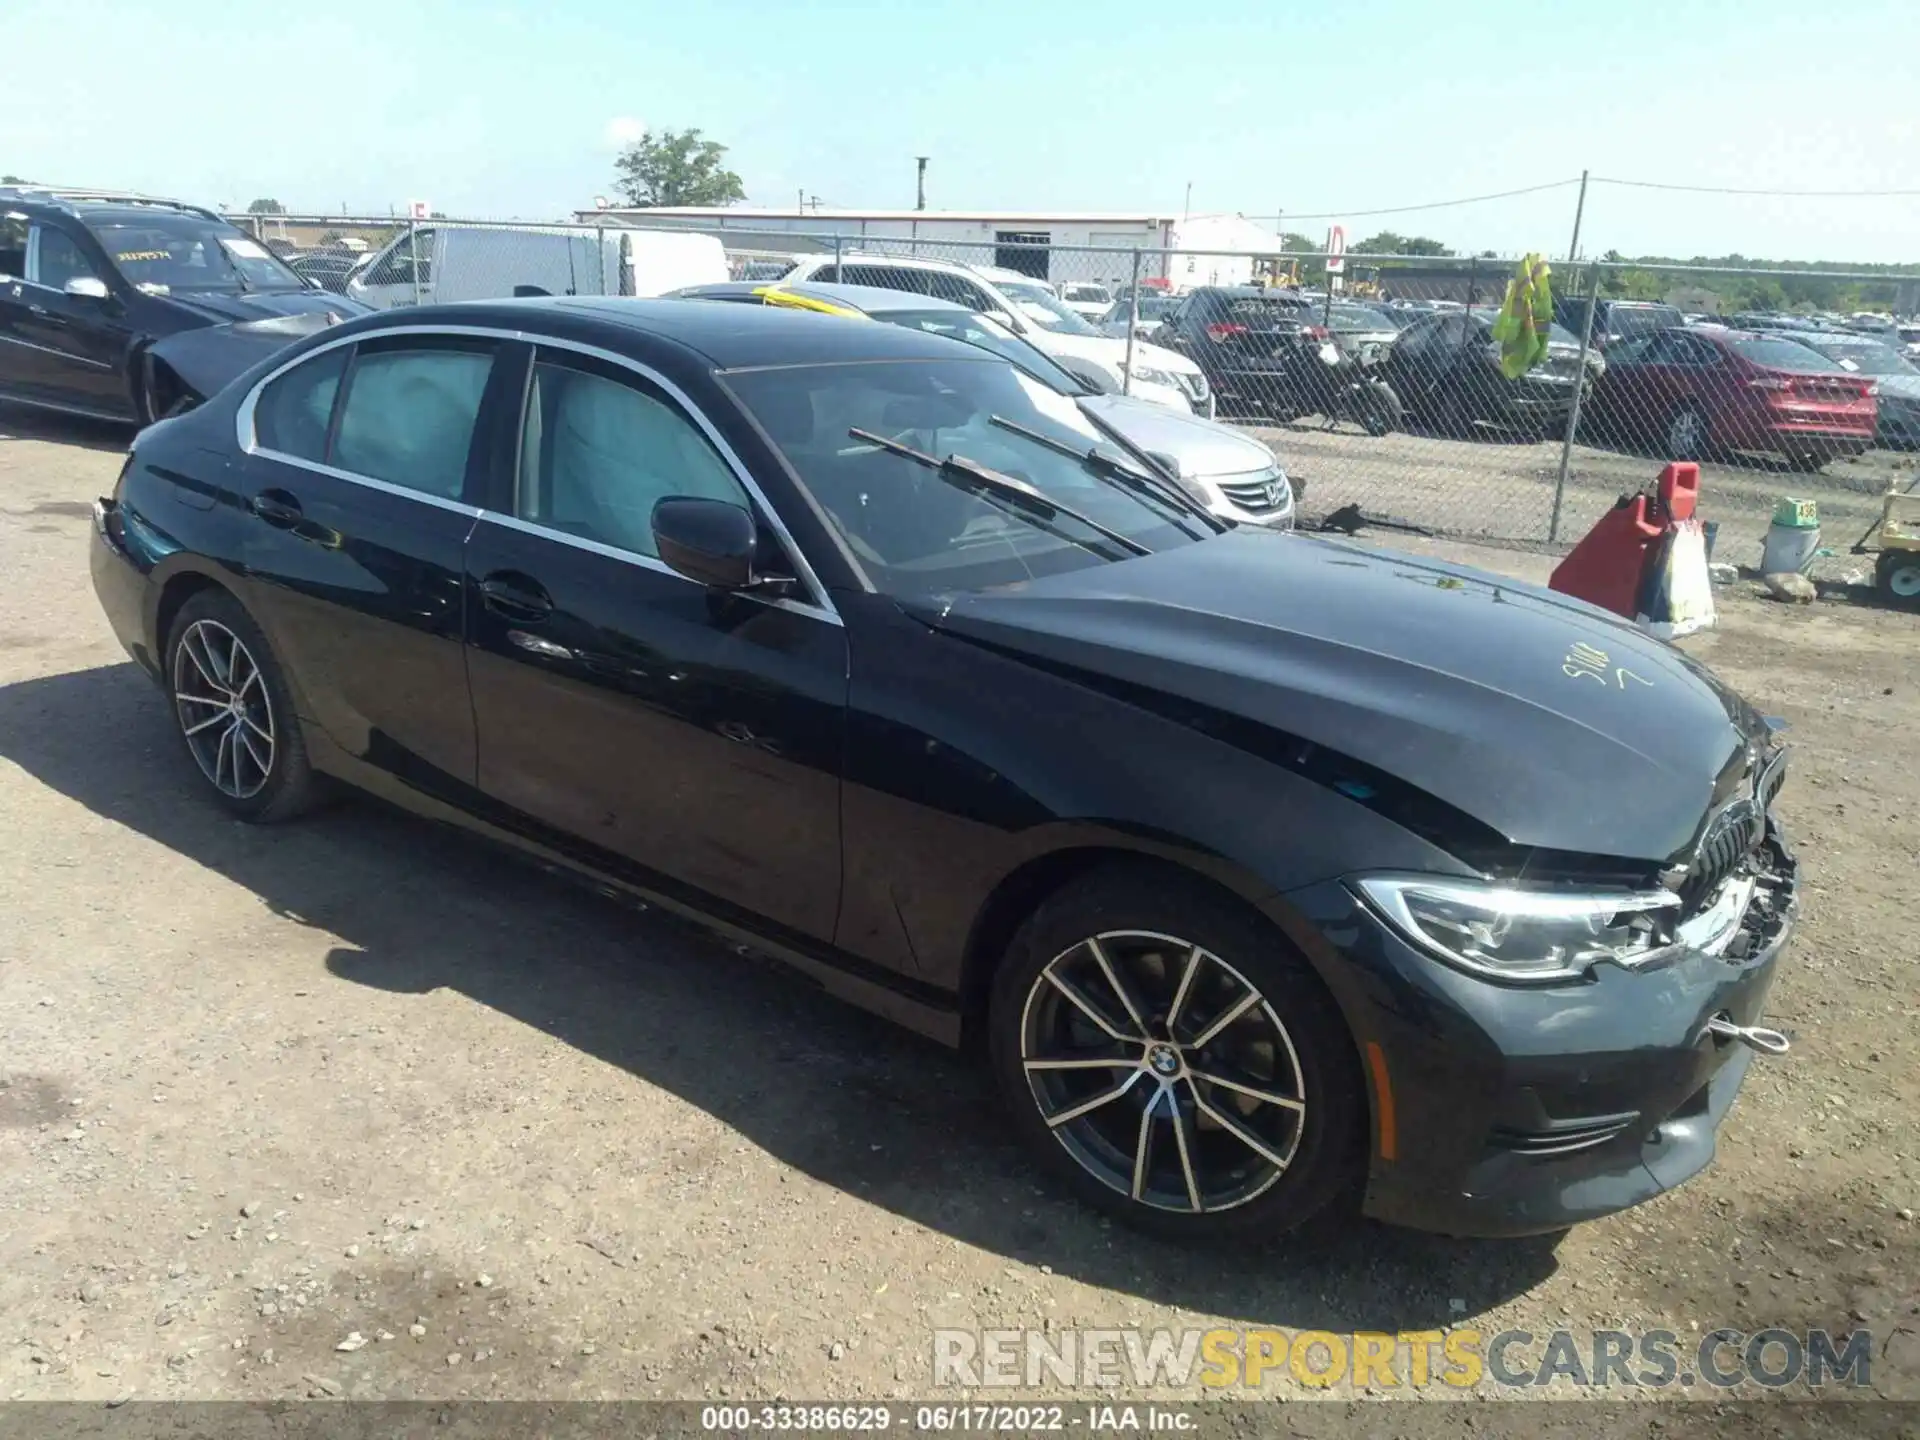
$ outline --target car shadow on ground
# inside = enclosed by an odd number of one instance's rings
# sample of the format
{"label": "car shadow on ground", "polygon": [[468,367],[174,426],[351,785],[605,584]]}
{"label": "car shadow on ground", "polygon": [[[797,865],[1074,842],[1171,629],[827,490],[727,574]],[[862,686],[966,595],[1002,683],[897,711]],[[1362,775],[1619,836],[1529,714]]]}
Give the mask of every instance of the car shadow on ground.
{"label": "car shadow on ground", "polygon": [[[1324,1219],[1286,1240],[1197,1252],[1140,1237],[1088,1211],[1034,1169],[1009,1139],[987,1079],[971,1061],[831,999],[798,976],[665,916],[591,893],[468,835],[347,796],[301,823],[263,829],[234,824],[212,806],[170,728],[163,699],[132,664],[120,664],[0,686],[0,757],[91,811],[207,867],[257,895],[275,912],[339,938],[325,965],[339,979],[404,995],[450,988],[699,1107],[785,1163],[851,1195],[964,1243],[1066,1276],[1198,1312],[1260,1323],[1320,1329],[1422,1329],[1478,1313],[1534,1286],[1554,1271],[1556,1236],[1498,1243],[1457,1240],[1401,1231],[1346,1217]],[[317,977],[288,974],[288,987]]]}
{"label": "car shadow on ground", "polygon": [[12,440],[36,440],[114,453],[126,452],[136,431],[131,422],[114,422],[39,410],[0,400],[0,444]]}

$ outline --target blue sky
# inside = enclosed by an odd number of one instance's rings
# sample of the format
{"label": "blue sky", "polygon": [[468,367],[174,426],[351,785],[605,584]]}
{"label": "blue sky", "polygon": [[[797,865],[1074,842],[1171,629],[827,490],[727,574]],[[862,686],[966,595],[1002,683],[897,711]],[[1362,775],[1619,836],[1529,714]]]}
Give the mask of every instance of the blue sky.
{"label": "blue sky", "polygon": [[[139,4],[118,0],[8,0],[0,17],[0,170],[63,183],[125,186],[233,205],[271,194],[295,209],[384,213],[417,197],[450,214],[552,218],[609,192],[617,122],[700,127],[727,145],[753,204],[791,205],[800,187],[832,206],[910,207],[915,153],[929,154],[932,207],[1179,211],[1189,181],[1196,211],[1341,215],[1352,241],[1385,226],[1474,248],[1566,250],[1573,221],[1573,189],[1415,214],[1370,216],[1363,211],[1507,190],[1579,174],[1769,190],[1920,189],[1920,5],[1913,0],[1854,0],[1836,9],[1794,0],[1590,0],[1586,3],[1229,0],[926,4],[601,0],[457,4],[439,0]],[[1583,250],[1920,262],[1920,195],[1867,199],[1757,198],[1595,187],[1588,201]],[[1328,220],[1300,218],[1286,226],[1320,236]]]}

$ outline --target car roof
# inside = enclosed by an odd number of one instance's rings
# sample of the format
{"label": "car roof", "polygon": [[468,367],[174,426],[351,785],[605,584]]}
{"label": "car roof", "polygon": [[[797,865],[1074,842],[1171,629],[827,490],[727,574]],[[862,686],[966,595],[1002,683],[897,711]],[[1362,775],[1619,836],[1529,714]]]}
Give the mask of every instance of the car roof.
{"label": "car roof", "polygon": [[116,192],[76,190],[32,185],[0,186],[0,202],[13,207],[39,207],[47,211],[72,218],[138,219],[161,215],[187,215],[199,219],[230,223],[214,212],[185,202],[159,197]]}
{"label": "car roof", "polygon": [[913,328],[882,324],[857,326],[840,317],[776,306],[733,304],[690,304],[680,298],[640,299],[617,297],[532,297],[517,299],[402,308],[348,323],[372,335],[386,328],[433,325],[483,327],[522,331],[536,343],[542,332],[619,351],[646,337],[695,353],[719,369],[880,360],[985,359],[982,350]]}
{"label": "car roof", "polygon": [[968,307],[926,295],[882,287],[810,281],[788,282],[777,280],[735,281],[688,287],[674,293],[675,298],[754,298],[771,289],[841,305],[871,315],[907,312],[950,311],[960,315],[973,313]]}
{"label": "car roof", "polygon": [[862,250],[849,250],[837,257],[825,256],[815,257],[827,264],[881,264],[905,268],[934,270],[952,273],[957,272],[997,282],[1050,283],[1031,275],[1004,267],[976,264],[933,257],[904,255]]}

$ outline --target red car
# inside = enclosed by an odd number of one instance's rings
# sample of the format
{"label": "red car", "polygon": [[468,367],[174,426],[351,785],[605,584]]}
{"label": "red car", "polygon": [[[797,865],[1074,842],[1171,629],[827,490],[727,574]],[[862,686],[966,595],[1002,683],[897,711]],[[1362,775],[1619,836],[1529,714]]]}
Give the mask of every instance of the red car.
{"label": "red car", "polygon": [[1784,455],[1794,468],[1815,470],[1833,458],[1860,454],[1873,445],[1878,414],[1874,378],[1851,370],[1804,346],[1781,336],[1708,326],[1670,328],[1611,348],[1590,404],[1596,430],[1606,435],[1659,438],[1670,459],[1699,459],[1716,450],[1772,451]]}

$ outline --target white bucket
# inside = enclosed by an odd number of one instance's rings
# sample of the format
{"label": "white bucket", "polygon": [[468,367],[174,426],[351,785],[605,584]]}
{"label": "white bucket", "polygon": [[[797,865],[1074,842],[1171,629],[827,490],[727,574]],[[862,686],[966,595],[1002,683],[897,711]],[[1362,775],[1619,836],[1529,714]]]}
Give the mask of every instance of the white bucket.
{"label": "white bucket", "polygon": [[1764,546],[1761,569],[1763,574],[1802,573],[1820,545],[1820,530],[1816,527],[1798,527],[1773,524],[1768,530]]}

